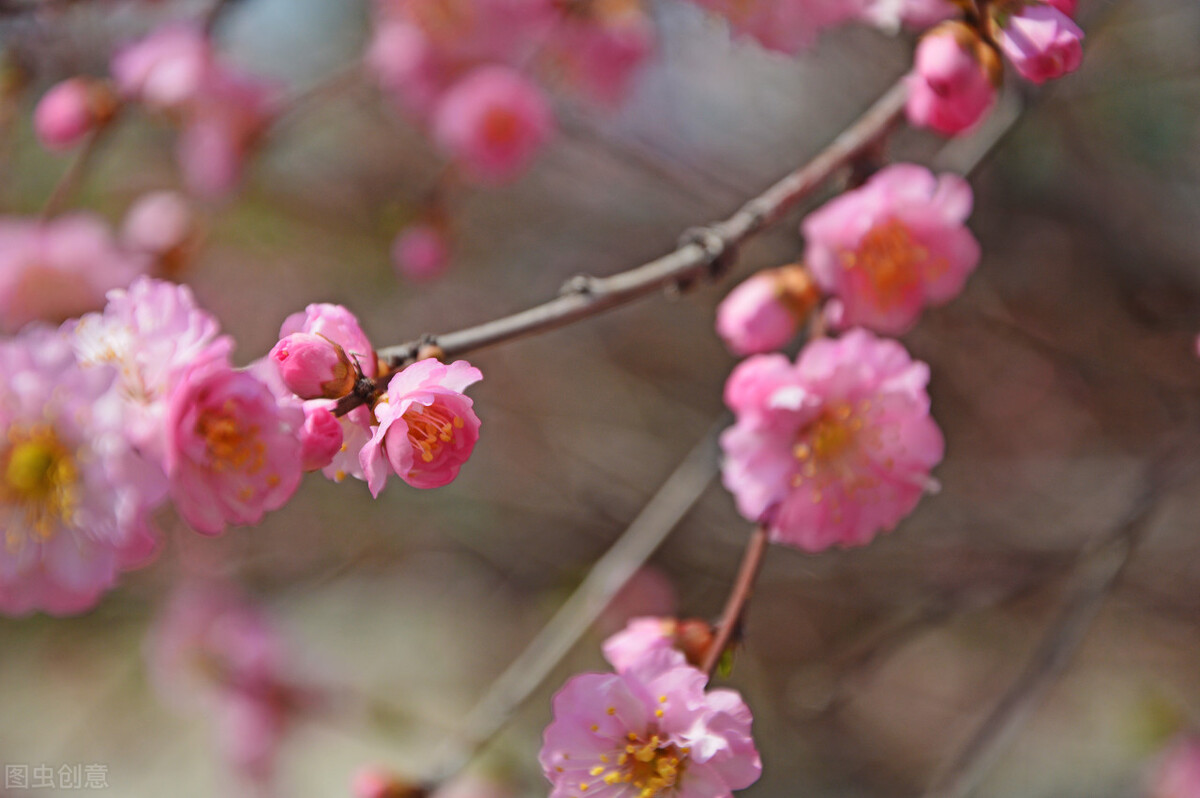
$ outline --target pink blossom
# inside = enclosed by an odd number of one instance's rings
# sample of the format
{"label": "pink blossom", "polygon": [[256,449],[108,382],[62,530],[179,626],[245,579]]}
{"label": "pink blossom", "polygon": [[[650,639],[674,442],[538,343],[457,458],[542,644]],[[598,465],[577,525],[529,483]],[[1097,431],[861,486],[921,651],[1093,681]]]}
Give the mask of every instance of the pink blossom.
{"label": "pink blossom", "polygon": [[57,322],[102,307],[106,291],[127,285],[148,267],[147,259],[119,250],[105,222],[92,214],[79,213],[44,221],[27,218],[0,217],[0,330],[12,333],[29,321],[38,320]]}
{"label": "pink blossom", "polygon": [[1188,737],[1180,740],[1171,746],[1152,772],[1147,798],[1200,798],[1200,738]]}
{"label": "pink blossom", "polygon": [[434,280],[444,272],[449,260],[449,245],[441,226],[435,224],[418,222],[402,229],[395,239],[392,248],[392,261],[398,275],[416,281]]}
{"label": "pink blossom", "polygon": [[382,88],[394,97],[409,111],[424,117],[431,113],[448,78],[449,71],[424,32],[416,25],[401,20],[389,20],[377,26],[366,54],[366,66],[379,82]]}
{"label": "pink blossom", "polygon": [[503,66],[485,66],[477,69],[450,88],[441,99],[433,120],[434,136],[440,148],[477,180],[490,183],[502,183],[515,177],[526,168],[536,153],[550,138],[554,126],[549,105],[540,89],[513,70]]}
{"label": "pink blossom", "polygon": [[861,326],[892,335],[903,334],[915,324],[924,306],[944,304],[959,293],[980,258],[980,246],[964,223],[972,207],[972,192],[966,181],[953,173],[936,177],[924,167],[900,163],[881,170],[862,187],[845,193],[810,214],[801,225],[807,242],[806,259],[819,286],[841,302],[840,326]]}
{"label": "pink blossom", "polygon": [[258,79],[222,66],[210,70],[189,104],[178,146],[178,158],[186,182],[193,191],[208,197],[219,197],[233,190],[241,178],[246,157],[267,127],[274,113],[274,86]]}
{"label": "pink blossom", "polygon": [[80,363],[87,367],[110,365],[117,369],[116,389],[121,397],[125,431],[139,449],[160,463],[165,457],[164,421],[168,394],[178,381],[180,374],[212,346],[231,349],[232,340],[218,337],[220,325],[216,318],[199,307],[189,287],[140,276],[128,288],[111,291],[104,312],[85,315],[71,327],[71,340]]}
{"label": "pink blossom", "polygon": [[599,102],[616,104],[627,94],[634,77],[654,51],[654,31],[651,21],[637,2],[582,3],[577,13],[566,14],[547,41],[542,53],[550,68],[568,84],[578,88]]}
{"label": "pink blossom", "polygon": [[456,71],[486,62],[515,63],[530,55],[534,49],[546,41],[563,15],[555,0],[378,0],[375,4],[379,20],[384,23],[403,21],[415,26],[422,31],[443,60],[454,65]]}
{"label": "pink blossom", "polygon": [[378,373],[378,362],[372,346],[354,314],[343,306],[325,303],[309,304],[304,311],[292,314],[285,319],[280,330],[280,339],[295,333],[306,333],[321,336],[341,346],[347,355],[367,377],[375,377]]}
{"label": "pink blossom", "polygon": [[73,77],[59,83],[49,90],[38,103],[33,118],[34,130],[41,144],[50,150],[59,151],[69,149],[78,143],[101,122],[110,118],[115,108],[115,99],[103,85],[89,78]]}
{"label": "pink blossom", "polygon": [[[382,768],[371,766],[361,768],[355,773],[351,785],[351,794],[353,798],[415,798],[423,793],[415,786],[406,782]],[[439,789],[438,794],[443,795],[445,790]]]}
{"label": "pink blossom", "polygon": [[160,257],[186,245],[195,232],[196,224],[191,206],[183,196],[173,191],[157,191],[142,195],[131,205],[125,216],[121,230],[122,243],[129,249]]}
{"label": "pink blossom", "polygon": [[112,74],[123,95],[132,100],[139,101],[156,110],[177,110],[192,101],[209,75],[213,59],[210,41],[199,28],[187,25],[174,24],[162,27],[147,37],[123,49],[115,56],[111,65]]}
{"label": "pink blossom", "polygon": [[392,377],[385,397],[375,406],[374,413],[378,422],[368,443],[360,451],[360,461],[373,497],[377,496],[386,482],[389,467],[409,485],[419,488],[434,488],[444,486],[456,478],[461,467],[470,456],[479,435],[480,422],[472,408],[473,402],[461,392],[482,378],[481,372],[465,361],[457,361],[447,366],[431,358],[416,362]]}
{"label": "pink blossom", "polygon": [[686,660],[684,654],[675,648],[678,622],[675,618],[651,617],[632,618],[623,630],[605,640],[602,647],[605,658],[617,672],[623,672],[642,659],[653,652],[663,651],[668,652],[667,657],[673,664],[684,664]]}
{"label": "pink blossom", "polygon": [[305,421],[299,433],[301,448],[302,467],[305,472],[323,469],[330,465],[337,454],[341,451],[344,436],[342,426],[337,417],[332,414],[328,403],[318,401],[304,403]]}
{"label": "pink blossom", "polygon": [[594,793],[610,798],[638,798],[668,794],[682,798],[725,798],[757,781],[762,765],[750,733],[751,713],[737,693],[731,690],[705,691],[706,675],[693,667],[678,664],[664,652],[659,652],[616,674],[586,673],[572,677],[553,698],[554,719],[545,730],[539,759],[552,788],[550,798],[569,798]]}
{"label": "pink blossom", "polygon": [[736,423],[722,434],[724,484],[734,494],[740,513],[749,520],[768,524],[771,540],[815,552],[834,546],[864,545],[881,531],[888,531],[913,510],[923,494],[935,485],[929,472],[942,458],[944,444],[941,432],[929,415],[928,366],[912,360],[900,344],[855,328],[836,340],[819,339],[806,346],[794,365],[781,355],[757,355],[738,365],[725,386],[725,402],[735,413]]}
{"label": "pink blossom", "polygon": [[374,434],[372,410],[365,406],[361,406],[338,418],[342,433],[342,445],[328,465],[322,468],[322,474],[329,479],[340,483],[348,476],[363,481],[367,479],[362,463],[361,452]]}
{"label": "pink blossom", "polygon": [[739,355],[755,354],[780,348],[793,338],[819,299],[819,295],[811,278],[802,266],[790,266],[759,272],[742,282],[722,301],[717,310],[716,329],[730,351]]}
{"label": "pink blossom", "polygon": [[272,349],[269,356],[277,368],[280,376],[286,387],[302,399],[337,399],[349,393],[354,387],[356,376],[348,356],[341,346],[322,336],[309,333],[293,333],[280,340]]}
{"label": "pink blossom", "polygon": [[1011,14],[1005,16],[994,37],[1001,50],[1023,77],[1036,84],[1061,77],[1077,69],[1081,61],[1083,32],[1066,13],[1050,5],[1030,4]]}
{"label": "pink blossom", "polygon": [[933,30],[922,38],[915,55],[915,70],[907,78],[909,93],[906,108],[908,119],[914,126],[931,128],[946,135],[957,135],[973,127],[993,105],[1001,67],[993,50],[978,39],[973,31],[960,23],[947,23]]}
{"label": "pink blossom", "polygon": [[866,0],[740,0],[693,0],[699,5],[725,18],[736,35],[751,37],[765,48],[787,54],[794,54],[812,45],[821,30],[843,23],[855,17],[861,12]]}
{"label": "pink blossom", "polygon": [[16,338],[0,342],[0,424],[6,432],[0,442],[0,565],[0,613],[21,615],[37,610],[66,615],[91,608],[115,582],[120,572],[144,563],[157,547],[149,514],[166,493],[162,472],[136,454],[127,441],[121,423],[120,397],[113,389],[115,368],[82,368],[76,361],[66,334],[32,326]]}
{"label": "pink blossom", "polygon": [[266,511],[280,508],[294,493],[301,479],[301,455],[298,431],[303,423],[303,411],[296,405],[279,403],[269,386],[249,372],[235,370],[229,365],[227,347],[214,345],[183,373],[168,398],[166,417],[166,470],[176,508],[192,527],[205,535],[223,534],[228,524],[258,524]]}

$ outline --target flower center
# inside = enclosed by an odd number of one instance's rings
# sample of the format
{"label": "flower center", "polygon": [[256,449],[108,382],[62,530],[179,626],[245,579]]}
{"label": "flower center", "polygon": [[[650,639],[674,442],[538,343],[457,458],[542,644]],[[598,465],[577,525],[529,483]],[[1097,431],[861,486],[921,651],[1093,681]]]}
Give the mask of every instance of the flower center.
{"label": "flower center", "polygon": [[896,305],[921,282],[929,251],[914,241],[907,227],[900,220],[892,219],[870,229],[862,238],[856,251],[844,251],[841,255],[844,269],[860,269],[870,282],[880,306],[886,308]]}
{"label": "flower center", "polygon": [[29,429],[13,428],[8,433],[10,446],[4,454],[4,481],[0,493],[4,503],[15,506],[23,516],[24,525],[5,528],[6,543],[10,551],[18,550],[24,541],[23,529],[28,529],[40,540],[50,540],[60,525],[72,515],[79,499],[79,474],[74,459],[51,427],[40,426]]}
{"label": "flower center", "polygon": [[432,462],[440,453],[444,445],[453,441],[455,429],[463,429],[465,422],[461,417],[453,414],[437,403],[429,406],[414,404],[401,416],[407,425],[409,442],[419,451],[421,460],[426,463]]}
{"label": "flower center", "polygon": [[501,148],[509,147],[515,143],[519,137],[520,125],[516,114],[507,108],[497,107],[488,110],[485,114],[482,124],[484,138],[489,144]]}
{"label": "flower center", "polygon": [[242,471],[253,476],[265,466],[265,446],[259,439],[259,428],[255,425],[243,427],[236,415],[233,402],[227,402],[220,410],[203,412],[196,425],[196,433],[205,440],[212,467],[217,472]]}
{"label": "flower center", "polygon": [[863,421],[848,402],[839,402],[826,409],[817,419],[800,430],[793,452],[794,457],[802,463],[803,476],[812,477],[818,468],[829,464],[839,459],[853,443],[858,432],[863,426]]}
{"label": "flower center", "polygon": [[[662,740],[656,733],[645,739],[633,732],[629,732],[626,747],[617,756],[613,767],[597,766],[590,771],[590,775],[602,777],[604,785],[629,784],[638,790],[637,798],[653,798],[673,788],[677,783],[684,770],[690,750]],[[588,784],[580,783],[580,791],[586,791]]]}

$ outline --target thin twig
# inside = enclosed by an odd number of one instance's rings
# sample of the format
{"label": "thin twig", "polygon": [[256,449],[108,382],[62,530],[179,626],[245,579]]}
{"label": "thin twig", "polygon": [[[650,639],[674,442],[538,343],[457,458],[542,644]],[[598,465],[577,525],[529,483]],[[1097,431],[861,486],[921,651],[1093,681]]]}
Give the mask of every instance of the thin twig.
{"label": "thin twig", "polygon": [[513,713],[538,687],[577,642],[633,574],[643,565],[704,492],[717,473],[716,435],[729,421],[723,416],[706,433],[663,484],[616,542],[595,564],[587,576],[546,625],[497,679],[464,719],[462,736],[446,743],[435,761],[440,763],[426,786],[431,793],[462,770],[471,760],[505,725]]}
{"label": "thin twig", "polygon": [[711,677],[725,650],[733,640],[736,631],[740,625],[743,612],[750,598],[768,546],[768,535],[766,524],[757,526],[748,541],[738,573],[717,626],[715,636],[706,653],[701,669]]}
{"label": "thin twig", "polygon": [[89,133],[81,148],[63,174],[47,199],[40,213],[41,219],[48,219],[58,213],[69,198],[81,185],[100,145],[111,129],[115,126],[120,114],[119,107],[112,117]]}

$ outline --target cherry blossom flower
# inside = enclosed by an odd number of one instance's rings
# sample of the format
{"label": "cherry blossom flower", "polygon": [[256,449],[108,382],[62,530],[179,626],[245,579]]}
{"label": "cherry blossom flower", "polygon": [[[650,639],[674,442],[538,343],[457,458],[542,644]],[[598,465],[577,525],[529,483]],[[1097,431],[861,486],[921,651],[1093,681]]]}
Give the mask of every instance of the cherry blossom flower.
{"label": "cherry blossom flower", "polygon": [[644,658],[629,669],[616,674],[586,673],[572,677],[553,698],[554,719],[545,731],[539,759],[546,777],[552,784],[551,798],[577,798],[595,793],[610,798],[646,798],[667,794],[684,798],[724,798],[758,780],[762,765],[750,733],[751,713],[737,693],[731,690],[705,690],[706,677],[701,671],[678,662],[662,651]]}
{"label": "cherry blossom flower", "polygon": [[165,494],[165,481],[160,471],[133,451],[124,434],[119,394],[112,388],[116,372],[111,367],[83,368],[76,362],[68,336],[60,332],[31,326],[18,337],[0,342],[0,369],[6,377],[0,387],[0,425],[6,430],[0,446],[0,611],[20,615],[39,609],[54,614],[76,613],[90,608],[113,586],[120,572],[144,563],[157,547],[149,515]]}
{"label": "cherry blossom flower", "polygon": [[1083,32],[1067,13],[1051,5],[1032,3],[1020,7],[1015,13],[1000,13],[993,16],[997,23],[994,36],[997,44],[1022,77],[1036,84],[1061,77],[1077,69],[1082,59],[1082,44]]}
{"label": "cherry blossom flower", "polygon": [[881,170],[862,186],[837,197],[808,216],[801,226],[807,242],[806,259],[817,283],[840,302],[839,323],[843,326],[861,326],[891,335],[903,334],[915,324],[924,306],[944,304],[959,293],[980,258],[980,246],[964,223],[972,207],[971,187],[958,175],[946,174],[936,177],[924,167],[901,163]]}
{"label": "cherry blossom flower", "polygon": [[157,191],[140,196],[128,209],[121,227],[121,242],[127,249],[148,254],[161,259],[169,257],[175,252],[189,244],[196,232],[196,220],[191,206],[183,196],[173,191]]}
{"label": "cherry blossom flower", "polygon": [[602,645],[604,656],[617,672],[622,672],[652,652],[661,650],[669,652],[668,656],[675,664],[685,664],[684,654],[675,648],[678,621],[673,618],[651,617],[632,618],[623,630],[609,637]]}
{"label": "cherry blossom flower", "polygon": [[344,437],[343,428],[337,417],[331,411],[331,403],[315,401],[304,403],[305,421],[299,433],[301,448],[302,469],[307,472],[324,469],[330,465],[342,448]]}
{"label": "cherry blossom flower", "polygon": [[725,402],[735,412],[736,424],[721,435],[724,485],[734,494],[740,514],[752,521],[767,524],[771,540],[815,552],[834,546],[864,545],[881,531],[888,531],[913,510],[924,493],[936,486],[929,472],[943,457],[944,437],[929,415],[928,366],[912,360],[900,344],[857,328],[836,339],[810,342],[793,365],[782,355],[757,355],[746,360],[733,371],[725,387]]}
{"label": "cherry blossom flower", "polygon": [[155,110],[178,110],[193,100],[207,78],[212,67],[213,55],[210,41],[199,27],[180,24],[172,24],[160,28],[148,36],[123,48],[114,58],[111,65],[111,71],[119,89],[126,98],[140,102]]}
{"label": "cherry blossom flower", "polygon": [[945,23],[925,35],[916,49],[914,71],[907,78],[909,92],[906,107],[907,119],[915,126],[931,128],[945,135],[956,135],[967,131],[980,121],[993,104],[1003,68],[994,50],[979,39],[972,29],[961,23]]}
{"label": "cherry blossom flower", "polygon": [[737,286],[717,307],[716,330],[731,352],[740,355],[755,354],[775,350],[783,346],[794,337],[820,298],[814,282],[803,266],[794,265],[775,269],[760,271]]}
{"label": "cherry blossom flower", "polygon": [[111,289],[125,287],[148,267],[148,259],[118,249],[108,226],[98,217],[83,212],[43,221],[29,218],[0,217],[0,330],[11,333],[32,320],[58,322],[103,306],[105,293]]}
{"label": "cherry blossom flower", "polygon": [[541,90],[512,69],[501,66],[484,66],[466,76],[446,92],[440,101],[433,120],[434,137],[440,148],[478,181],[490,183],[501,183],[512,179],[527,167],[535,154],[551,137],[554,125],[549,105]]}
{"label": "cherry blossom flower", "polygon": [[116,110],[116,99],[105,83],[86,77],[74,77],[63,81],[51,88],[42,98],[35,109],[33,121],[35,134],[42,145],[53,151],[63,151],[76,145],[89,133],[110,119]]}
{"label": "cherry blossom flower", "polygon": [[444,486],[456,478],[462,465],[469,457],[478,438],[480,423],[472,408],[473,402],[461,392],[482,378],[480,371],[463,360],[445,365],[434,359],[425,359],[411,365],[391,378],[386,394],[373,409],[378,422],[369,441],[360,451],[360,461],[373,497],[384,488],[389,469],[410,485],[419,488],[434,488]]}
{"label": "cherry blossom flower", "polygon": [[299,406],[279,402],[268,385],[248,371],[235,371],[228,362],[228,347],[214,345],[183,373],[168,397],[165,422],[166,442],[166,470],[170,483],[171,495],[180,514],[198,533],[221,535],[229,524],[257,524],[268,510],[278,509],[293,495],[302,477],[299,430],[305,420]]}

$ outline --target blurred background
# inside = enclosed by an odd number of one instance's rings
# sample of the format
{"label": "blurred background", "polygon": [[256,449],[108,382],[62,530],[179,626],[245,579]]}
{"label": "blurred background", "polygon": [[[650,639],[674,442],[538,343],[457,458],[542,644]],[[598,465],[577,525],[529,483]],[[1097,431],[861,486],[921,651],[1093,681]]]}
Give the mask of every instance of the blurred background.
{"label": "blurred background", "polygon": [[[863,549],[812,556],[784,548],[770,550],[730,679],[752,707],[765,773],[746,796],[920,796],[1020,672],[1064,600],[1079,553],[1112,533],[1145,493],[1148,465],[1174,444],[1186,453],[1151,476],[1154,507],[1144,539],[1065,673],[1037,702],[978,790],[980,796],[1139,796],[1166,745],[1200,719],[1200,484],[1181,470],[1200,416],[1200,8],[1194,0],[1082,0],[1080,17],[1088,32],[1082,70],[1026,97],[1031,107],[972,175],[983,260],[962,298],[927,314],[905,343],[932,367],[933,410],[948,439],[940,489],[894,532]],[[347,796],[353,771],[368,761],[419,778],[469,709],[722,414],[721,386],[734,362],[712,332],[713,310],[734,279],[675,298],[653,298],[584,323],[471,355],[486,377],[472,392],[484,429],[473,459],[452,486],[424,493],[395,482],[374,502],[363,484],[308,476],[295,500],[258,526],[203,539],[164,513],[169,542],[155,565],[128,575],[95,611],[77,618],[0,619],[0,763],[105,765],[111,795],[225,796],[237,787],[220,765],[211,717],[165,704],[151,685],[142,639],[173,587],[198,575],[236,582],[278,622],[291,646],[297,678],[325,696],[289,733],[278,770],[280,796]],[[351,83],[301,109],[274,133],[238,196],[205,209],[205,241],[180,275],[237,339],[241,364],[265,354],[286,315],[321,300],[350,306],[378,347],[470,325],[548,298],[574,273],[611,274],[669,251],[684,228],[720,217],[811,156],[908,68],[913,41],[861,28],[835,30],[799,60],[730,41],[725,30],[690,4],[654,1],[659,52],[619,109],[561,97],[561,132],[527,175],[507,188],[456,192],[450,200],[454,263],[442,279],[419,285],[396,278],[387,249],[438,176],[431,145],[366,82]],[[719,614],[749,529],[715,479],[646,567],[479,760],[475,773],[518,797],[547,793],[536,757],[552,694],[571,673],[604,669],[598,643],[631,615],[668,612],[711,618]],[[31,105],[52,82],[79,72],[102,74],[114,44],[203,5],[72,2],[49,14],[0,13],[0,48],[29,84],[6,111],[0,155],[0,210],[28,214],[39,208],[69,160],[42,151],[28,128]],[[368,33],[366,4],[341,0],[237,0],[222,15],[217,40],[239,62],[301,89],[358,60]],[[116,221],[140,192],[177,185],[170,130],[135,114],[104,147],[76,203]],[[890,146],[893,159],[968,164],[997,131],[988,127],[946,152],[934,136],[901,129]],[[744,250],[735,278],[799,255],[798,213]],[[1022,91],[1011,85],[1005,112]]]}

